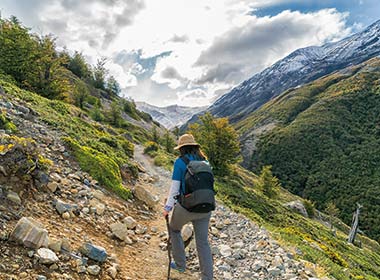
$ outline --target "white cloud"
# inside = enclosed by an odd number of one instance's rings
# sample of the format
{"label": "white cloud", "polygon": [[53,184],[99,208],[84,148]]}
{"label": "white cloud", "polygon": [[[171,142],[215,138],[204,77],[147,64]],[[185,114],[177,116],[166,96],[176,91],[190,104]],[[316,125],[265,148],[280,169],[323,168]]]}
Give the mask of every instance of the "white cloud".
{"label": "white cloud", "polygon": [[202,83],[211,83],[223,80],[237,83],[268,66],[298,48],[314,45],[320,45],[328,41],[333,41],[346,36],[350,33],[350,29],[345,28],[345,19],[347,15],[338,12],[334,9],[328,9],[313,13],[303,14],[305,13],[285,11],[273,17],[257,17],[253,16],[249,22],[243,26],[233,28],[215,39],[212,45],[205,51],[200,56],[196,63],[197,66],[202,66],[206,69],[199,80]]}
{"label": "white cloud", "polygon": [[95,63],[98,58],[103,56],[111,58],[107,64],[111,74],[115,76],[123,88],[123,92],[137,99],[160,105],[194,102],[192,106],[208,104],[228,89],[278,60],[295,49],[341,38],[351,32],[346,26],[346,14],[340,13],[333,9],[307,13],[285,11],[273,17],[257,17],[251,15],[252,10],[288,2],[296,2],[302,0],[164,0],[91,0],[87,1],[69,0],[3,0],[3,9],[18,16],[26,25],[30,24],[36,31],[44,33],[53,32],[58,38],[58,44],[83,53],[90,63]]}

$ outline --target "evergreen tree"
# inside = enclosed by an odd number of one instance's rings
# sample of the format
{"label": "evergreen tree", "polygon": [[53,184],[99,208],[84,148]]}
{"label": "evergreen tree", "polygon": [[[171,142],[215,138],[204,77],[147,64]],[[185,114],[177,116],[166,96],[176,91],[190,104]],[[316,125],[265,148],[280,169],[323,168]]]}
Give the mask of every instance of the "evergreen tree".
{"label": "evergreen tree", "polygon": [[74,101],[76,106],[81,108],[82,110],[83,108],[84,102],[85,102],[89,95],[89,91],[87,87],[84,83],[80,81],[75,84],[74,95]]}
{"label": "evergreen tree", "polygon": [[157,130],[156,126],[153,126],[152,131],[152,141],[158,144],[159,144],[160,136]]}
{"label": "evergreen tree", "polygon": [[166,151],[166,152],[171,153],[173,153],[173,149],[175,146],[175,142],[170,133],[169,130],[166,130],[164,137],[164,143]]}
{"label": "evergreen tree", "polygon": [[107,81],[106,91],[112,96],[116,96],[120,94],[121,90],[120,86],[116,79],[112,76],[110,76]]}
{"label": "evergreen tree", "polygon": [[280,186],[279,179],[272,175],[271,166],[264,166],[262,169],[261,173],[257,181],[257,184],[258,188],[262,190],[263,194],[267,196],[268,198],[272,198],[277,197]]}
{"label": "evergreen tree", "polygon": [[93,85],[94,87],[100,89],[105,90],[106,82],[106,76],[108,72],[106,68],[105,69],[106,58],[103,58],[98,60],[93,72],[93,80],[94,78]]}
{"label": "evergreen tree", "polygon": [[70,57],[69,62],[67,68],[73,73],[80,78],[84,79],[88,79],[90,76],[91,71],[89,66],[85,60],[82,54],[76,51],[75,52],[73,56],[74,57]]}
{"label": "evergreen tree", "polygon": [[120,127],[122,119],[121,113],[121,109],[119,105],[116,101],[113,101],[111,104],[109,114],[110,121],[112,125],[119,127]]}

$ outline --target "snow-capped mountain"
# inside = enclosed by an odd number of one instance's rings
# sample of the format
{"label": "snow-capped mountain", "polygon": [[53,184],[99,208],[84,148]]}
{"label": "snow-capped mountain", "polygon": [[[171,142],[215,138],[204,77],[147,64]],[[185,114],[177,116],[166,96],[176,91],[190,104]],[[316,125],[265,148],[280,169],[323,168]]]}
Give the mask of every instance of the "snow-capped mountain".
{"label": "snow-capped mountain", "polygon": [[337,70],[360,63],[380,54],[380,20],[365,29],[365,30],[335,43],[331,43],[318,47],[308,47],[296,50],[288,56],[245,81],[217,100],[209,109],[215,116],[222,117],[229,116],[232,122],[240,120],[274,97],[288,89],[302,85]]}
{"label": "snow-capped mountain", "polygon": [[145,112],[151,115],[153,119],[161,124],[168,129],[172,129],[176,126],[180,126],[189,120],[193,115],[198,113],[206,109],[206,107],[188,107],[173,105],[166,107],[160,107],[154,106],[144,102],[136,102],[136,107],[137,105],[138,110]]}

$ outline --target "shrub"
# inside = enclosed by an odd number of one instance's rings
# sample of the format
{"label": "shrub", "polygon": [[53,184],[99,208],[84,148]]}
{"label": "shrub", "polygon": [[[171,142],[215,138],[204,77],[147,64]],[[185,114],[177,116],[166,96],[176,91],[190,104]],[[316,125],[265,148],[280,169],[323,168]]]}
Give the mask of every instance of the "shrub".
{"label": "shrub", "polygon": [[152,141],[150,141],[145,144],[144,153],[147,154],[152,155],[152,152],[157,152],[160,148],[158,144]]}
{"label": "shrub", "polygon": [[303,204],[310,218],[314,218],[315,214],[315,206],[313,202],[309,200],[305,199],[303,202]]}

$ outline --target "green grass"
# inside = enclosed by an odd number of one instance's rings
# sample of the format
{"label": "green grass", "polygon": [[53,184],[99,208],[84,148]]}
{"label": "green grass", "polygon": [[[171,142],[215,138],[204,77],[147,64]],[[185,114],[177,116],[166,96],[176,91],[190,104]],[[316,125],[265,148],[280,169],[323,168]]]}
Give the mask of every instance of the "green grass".
{"label": "green grass", "polygon": [[319,265],[326,272],[337,279],[380,279],[380,247],[378,243],[361,235],[357,236],[357,241],[361,240],[362,248],[347,243],[347,226],[342,226],[341,222],[335,219],[334,225],[339,224],[336,237],[329,228],[316,219],[309,219],[291,211],[283,205],[287,202],[301,199],[282,189],[277,199],[269,199],[258,190],[255,184],[255,175],[239,168],[238,168],[228,177],[218,178],[216,183],[217,197],[233,210],[244,214],[257,223],[264,226],[271,232],[273,237],[290,250],[296,252],[300,250],[301,254],[296,254],[296,258],[302,259]]}

